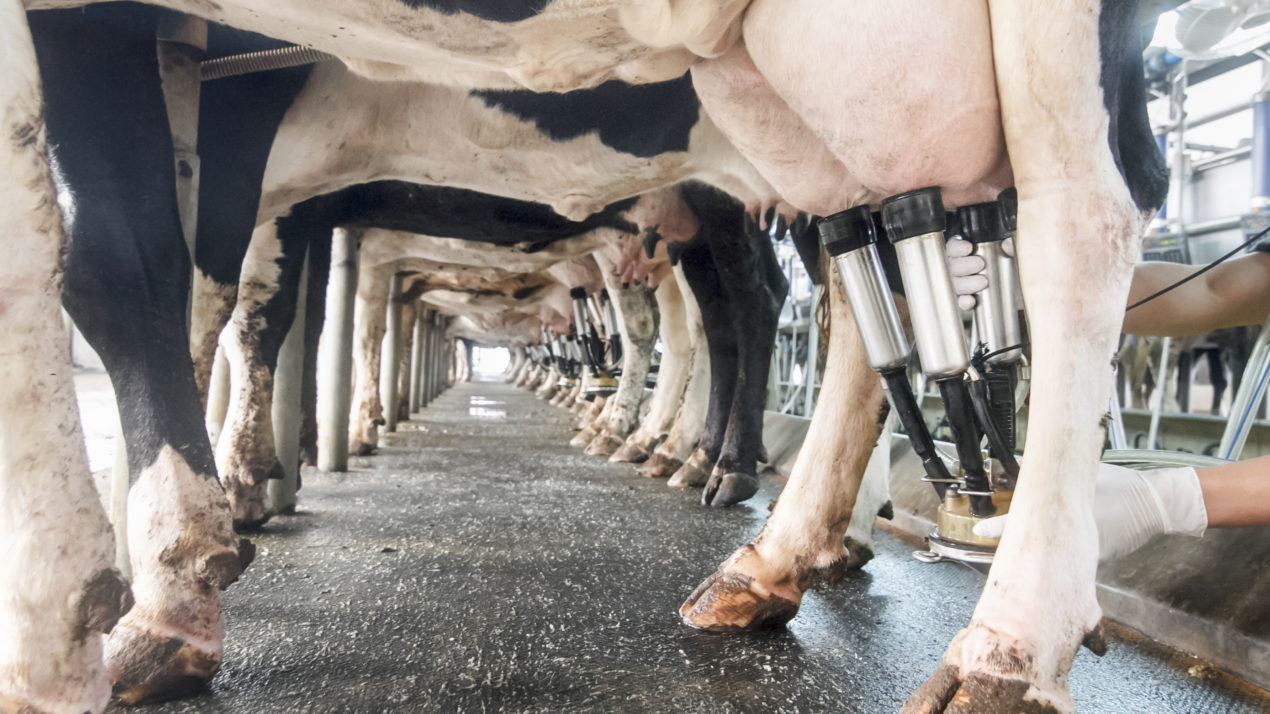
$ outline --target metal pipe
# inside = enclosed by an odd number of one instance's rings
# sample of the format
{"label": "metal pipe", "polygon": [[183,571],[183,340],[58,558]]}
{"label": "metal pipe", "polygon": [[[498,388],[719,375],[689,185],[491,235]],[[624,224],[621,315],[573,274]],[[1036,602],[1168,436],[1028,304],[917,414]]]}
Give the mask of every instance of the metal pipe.
{"label": "metal pipe", "polygon": [[1159,426],[1166,388],[1167,377],[1165,373],[1167,368],[1169,352],[1171,348],[1171,337],[1165,336],[1162,342],[1162,351],[1158,365],[1156,387],[1157,391],[1152,409],[1150,425],[1148,435],[1147,449],[1152,450],[1156,449]]}
{"label": "metal pipe", "polygon": [[1161,238],[1204,235],[1241,228],[1243,218],[1240,216],[1215,219],[1180,226],[1181,231],[1171,231],[1157,235]]}
{"label": "metal pipe", "polygon": [[1190,168],[1191,174],[1201,173],[1233,161],[1245,158],[1252,154],[1252,146],[1244,146],[1232,149],[1210,157],[1192,162]]}
{"label": "metal pipe", "polygon": [[287,68],[323,62],[338,59],[333,55],[308,47],[293,45],[294,46],[228,56],[204,61],[200,63],[200,72],[202,81],[207,81],[246,74]]}
{"label": "metal pipe", "polygon": [[385,432],[395,432],[398,422],[400,363],[402,340],[402,275],[394,274],[390,279],[390,286],[386,320],[386,329],[381,351],[379,388],[381,405],[384,411]]}
{"label": "metal pipe", "polygon": [[1239,389],[1233,399],[1231,413],[1219,445],[1218,456],[1228,460],[1237,460],[1241,454],[1261,404],[1264,400],[1270,377],[1270,318],[1267,318],[1256,340],[1243,374]]}
{"label": "metal pipe", "polygon": [[420,393],[423,375],[424,343],[425,337],[423,319],[423,311],[421,303],[416,303],[415,318],[412,328],[413,332],[408,410],[412,414],[420,410]]}
{"label": "metal pipe", "polygon": [[301,397],[303,376],[308,260],[306,256],[301,268],[293,322],[279,350],[273,386],[272,407],[272,422],[277,456],[283,472],[283,478],[268,480],[267,493],[271,511],[281,514],[295,513],[297,499],[301,418]]}
{"label": "metal pipe", "polygon": [[1206,114],[1186,118],[1186,125],[1191,128],[1202,126],[1225,118],[1246,110],[1251,106],[1246,102],[1240,102]]}
{"label": "metal pipe", "polygon": [[[1253,109],[1253,127],[1251,148],[1252,176],[1252,195],[1250,201],[1251,209],[1255,212],[1261,212],[1270,208],[1270,92],[1263,91],[1254,96]],[[1263,66],[1263,75],[1270,76],[1270,62]]]}
{"label": "metal pipe", "polygon": [[1119,394],[1113,387],[1109,401],[1109,412],[1110,418],[1108,428],[1108,434],[1112,450],[1124,450],[1129,448],[1123,422]]}
{"label": "metal pipe", "polygon": [[357,234],[344,228],[337,228],[333,231],[330,275],[327,294],[325,338],[321,342],[323,357],[320,362],[318,394],[320,398],[319,439],[318,467],[324,471],[346,471],[348,463],[348,432],[351,395],[353,320],[358,272],[358,245]]}

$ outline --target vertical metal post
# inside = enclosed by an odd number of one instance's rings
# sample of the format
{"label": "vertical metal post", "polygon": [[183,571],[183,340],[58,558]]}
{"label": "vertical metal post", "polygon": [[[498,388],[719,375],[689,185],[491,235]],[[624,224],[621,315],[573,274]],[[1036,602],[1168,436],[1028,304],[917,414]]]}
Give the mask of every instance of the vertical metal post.
{"label": "vertical metal post", "polygon": [[819,301],[822,297],[822,291],[814,286],[811,293],[810,309],[808,319],[808,331],[807,344],[808,354],[804,379],[804,400],[802,416],[809,417],[813,414],[815,400],[815,387],[818,369],[819,343],[819,327],[816,321],[816,317]]}
{"label": "vertical metal post", "polygon": [[397,427],[399,400],[398,388],[401,351],[402,294],[402,278],[400,274],[394,274],[390,279],[389,296],[387,310],[385,335],[382,343],[380,369],[380,398],[384,412],[385,432],[395,432]]}
{"label": "vertical metal post", "polygon": [[424,346],[425,334],[423,311],[421,304],[416,307],[414,322],[412,326],[413,332],[410,383],[409,392],[409,412],[413,414],[421,409],[421,393],[423,374],[425,350]]}
{"label": "vertical metal post", "polygon": [[1232,401],[1231,413],[1222,437],[1217,456],[1229,460],[1237,460],[1241,454],[1260,406],[1264,400],[1270,376],[1270,318],[1263,324],[1246,365],[1239,388]]}
{"label": "vertical metal post", "polygon": [[1253,113],[1252,144],[1251,148],[1252,190],[1250,200],[1251,211],[1260,213],[1270,210],[1270,63],[1263,60],[1262,65],[1263,86],[1261,91],[1254,96],[1252,105]]}
{"label": "vertical metal post", "polygon": [[1108,433],[1112,450],[1123,450],[1129,448],[1124,428],[1119,395],[1118,391],[1113,389],[1110,396],[1109,403],[1110,422],[1108,428]]}
{"label": "vertical metal post", "polygon": [[353,324],[358,272],[358,242],[356,233],[342,228],[333,230],[331,262],[326,304],[325,336],[321,343],[322,352],[319,373],[319,442],[318,467],[324,471],[346,471],[348,463],[348,433],[351,396]]}
{"label": "vertical metal post", "polygon": [[1188,60],[1183,60],[1178,63],[1171,86],[1170,97],[1170,121],[1172,125],[1173,155],[1170,164],[1170,182],[1167,201],[1167,215],[1179,234],[1184,236],[1184,227],[1186,219],[1183,208],[1183,199],[1186,183],[1187,166],[1185,148],[1186,119],[1185,102],[1188,83]]}
{"label": "vertical metal post", "polygon": [[433,311],[429,309],[424,309],[421,318],[423,324],[424,344],[422,359],[422,371],[420,387],[420,409],[425,408],[431,401],[432,366],[434,357],[433,347],[434,343]]}
{"label": "vertical metal post", "polygon": [[299,443],[301,423],[301,395],[303,382],[308,262],[307,256],[301,268],[294,321],[279,350],[273,385],[272,418],[276,454],[283,470],[283,478],[268,480],[267,491],[270,507],[275,513],[290,514],[295,512],[299,465]]}
{"label": "vertical metal post", "polygon": [[209,436],[209,441],[214,450],[225,422],[230,394],[230,383],[229,368],[227,360],[222,349],[218,346],[216,350],[209,385],[205,423]]}
{"label": "vertical metal post", "polygon": [[1161,345],[1162,353],[1158,364],[1156,390],[1153,401],[1150,425],[1148,435],[1147,450],[1156,450],[1159,425],[1165,398],[1167,376],[1166,372],[1171,344],[1171,337],[1163,337]]}

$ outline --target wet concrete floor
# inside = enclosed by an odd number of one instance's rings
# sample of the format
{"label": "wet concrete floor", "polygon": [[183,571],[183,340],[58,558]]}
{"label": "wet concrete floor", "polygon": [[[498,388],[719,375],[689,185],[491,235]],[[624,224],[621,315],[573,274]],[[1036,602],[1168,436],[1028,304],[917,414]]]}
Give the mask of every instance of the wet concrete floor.
{"label": "wet concrete floor", "polygon": [[[680,625],[676,611],[683,598],[735,548],[759,531],[779,484],[771,479],[749,505],[718,511],[698,506],[699,492],[676,490],[570,448],[571,416],[501,382],[457,385],[404,426],[376,456],[354,459],[349,473],[329,475],[305,470],[298,515],[274,520],[256,540],[260,555],[243,580],[226,593],[227,644],[224,666],[206,693],[138,712],[651,712],[896,712],[910,692],[934,671],[947,641],[967,622],[982,582],[981,574],[954,564],[924,565],[911,558],[912,543],[881,532],[875,560],[832,590],[809,594],[798,617],[783,631],[735,635],[703,634]],[[1121,632],[1103,659],[1082,650],[1069,678],[1081,712],[1175,713],[1270,711],[1270,697],[1189,659]]]}

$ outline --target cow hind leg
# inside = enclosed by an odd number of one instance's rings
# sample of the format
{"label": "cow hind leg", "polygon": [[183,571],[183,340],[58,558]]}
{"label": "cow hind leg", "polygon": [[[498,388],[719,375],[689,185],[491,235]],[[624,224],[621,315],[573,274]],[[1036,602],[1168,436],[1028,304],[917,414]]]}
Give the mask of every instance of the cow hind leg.
{"label": "cow hind leg", "polygon": [[[1032,329],[1033,378],[1028,443],[1009,521],[971,623],[954,639],[934,677],[907,702],[905,712],[1066,712],[1074,708],[1065,683],[1072,659],[1084,639],[1096,651],[1102,646],[1096,632],[1101,614],[1094,593],[1098,546],[1092,506],[1098,456],[1104,437],[1100,423],[1109,395],[1112,359],[1140,229],[1161,198],[1163,169],[1158,154],[1145,150],[1150,137],[1144,114],[1116,113],[1120,98],[1134,108],[1142,104],[1140,44],[1133,40],[1136,4],[1078,0],[1055,5],[1037,0],[993,0],[990,4],[995,57],[1004,125],[1019,190],[1018,255]],[[1099,66],[1098,57],[1112,63],[1110,72]],[[1122,159],[1128,186],[1118,170]],[[1044,23],[1045,33],[1028,31]]]}
{"label": "cow hind leg", "polygon": [[[734,234],[729,241],[716,231],[710,231],[712,251],[717,269],[727,292],[731,322],[738,346],[737,375],[734,395],[719,458],[702,495],[702,505],[723,507],[742,502],[758,492],[757,464],[762,448],[763,413],[766,400],[770,358],[774,348],[778,317],[788,286],[777,262],[770,238],[751,223],[738,241]],[[741,215],[739,205],[734,213]],[[732,223],[739,228],[742,221]]]}
{"label": "cow hind leg", "polygon": [[177,211],[171,143],[155,55],[155,11],[144,6],[106,5],[30,15],[46,87],[46,108],[51,144],[57,146],[56,160],[74,203],[70,212],[71,248],[67,261],[64,305],[104,361],[115,389],[126,445],[130,476],[128,540],[136,604],[112,631],[104,652],[117,697],[129,703],[164,697],[203,685],[218,669],[222,655],[223,624],[218,593],[238,576],[250,554],[250,545],[236,541],[223,492],[218,484],[194,379],[185,321],[190,265]]}
{"label": "cow hind leg", "polygon": [[714,630],[750,629],[783,625],[797,613],[803,593],[817,583],[836,581],[853,561],[843,544],[860,484],[879,432],[877,416],[884,400],[880,382],[869,366],[844,294],[834,278],[829,294],[832,324],[824,381],[812,420],[789,480],[763,530],[753,542],[740,548],[695,590],[679,610],[684,622],[693,627]]}
{"label": "cow hind leg", "polygon": [[257,529],[273,516],[268,506],[267,481],[283,477],[283,468],[277,457],[272,418],[273,380],[279,353],[294,318],[302,263],[309,237],[295,216],[287,216],[257,229],[244,264],[237,303],[222,341],[229,366],[232,386],[225,424],[216,447],[216,461],[231,508],[235,527],[241,531]]}

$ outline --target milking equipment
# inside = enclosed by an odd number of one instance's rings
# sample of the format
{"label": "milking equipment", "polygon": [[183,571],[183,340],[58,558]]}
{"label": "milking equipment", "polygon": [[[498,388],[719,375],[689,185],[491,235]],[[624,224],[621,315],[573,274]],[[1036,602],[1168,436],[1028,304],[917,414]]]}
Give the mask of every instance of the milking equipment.
{"label": "milking equipment", "polygon": [[[990,285],[977,295],[976,324],[980,337],[972,358],[944,252],[947,219],[939,190],[931,187],[894,196],[882,202],[881,225],[867,207],[858,207],[821,220],[821,241],[835,260],[871,367],[881,375],[889,402],[902,423],[940,500],[936,527],[928,539],[931,559],[949,558],[971,562],[990,562],[997,540],[974,535],[973,526],[984,518],[1008,512],[1018,466],[1014,458],[1014,385],[1021,360],[1014,261],[1000,249],[1007,232],[1000,207],[995,203],[966,207],[958,218],[991,268],[985,272]],[[876,247],[882,233],[893,243],[922,372],[938,386],[958,457],[951,470],[939,453],[906,376],[911,351]],[[987,460],[980,445],[987,435],[993,457]]]}
{"label": "milking equipment", "polygon": [[570,293],[574,314],[574,319],[581,356],[586,368],[583,378],[583,398],[589,401],[599,396],[608,396],[617,390],[618,383],[605,361],[605,342],[596,331],[596,324],[601,322],[594,303],[588,298],[585,288],[576,287],[571,289]]}

